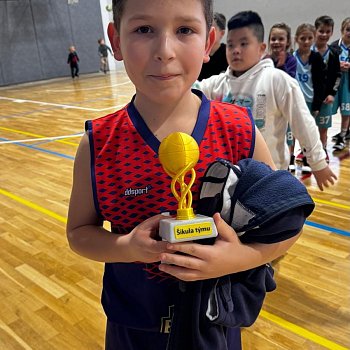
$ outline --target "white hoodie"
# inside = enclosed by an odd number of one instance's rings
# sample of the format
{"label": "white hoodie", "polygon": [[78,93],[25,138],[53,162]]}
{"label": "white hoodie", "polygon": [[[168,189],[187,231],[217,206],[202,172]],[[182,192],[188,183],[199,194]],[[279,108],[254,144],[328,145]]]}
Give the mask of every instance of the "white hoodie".
{"label": "white hoodie", "polygon": [[294,136],[298,139],[310,166],[313,171],[321,170],[327,166],[325,159],[326,156],[319,138],[319,133],[314,119],[310,113],[297,81],[281,70],[275,68],[272,59],[263,59],[249,70],[239,77],[233,76],[230,67],[223,73],[195,83],[193,87],[199,89],[210,99],[233,103],[250,108],[256,124],[265,140],[275,163],[277,169],[288,169],[290,155],[286,140],[286,134],[288,122]]}

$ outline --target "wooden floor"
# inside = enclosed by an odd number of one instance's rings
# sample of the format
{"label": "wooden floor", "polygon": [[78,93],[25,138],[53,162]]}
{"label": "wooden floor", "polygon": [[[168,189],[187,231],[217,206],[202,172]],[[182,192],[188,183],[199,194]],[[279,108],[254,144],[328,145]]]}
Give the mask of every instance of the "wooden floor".
{"label": "wooden floor", "polygon": [[[73,161],[79,140],[84,130],[84,121],[110,113],[128,102],[133,92],[133,87],[124,72],[120,71],[111,75],[89,75],[73,81],[68,78],[4,88],[0,88],[0,317],[0,349],[91,350],[103,349],[105,319],[100,303],[100,290],[103,265],[90,261],[74,254],[68,247],[65,235],[65,225],[72,178]],[[331,166],[339,177],[337,184],[323,193],[317,190],[314,177],[300,178],[306,185],[316,204],[316,209],[305,226],[303,235],[292,249],[281,259],[274,264],[278,289],[268,295],[262,311],[257,321],[251,328],[243,330],[244,350],[317,349],[350,349],[350,161],[348,148],[336,156],[331,153],[331,141],[329,145]],[[340,119],[337,115],[330,135],[338,132]]]}

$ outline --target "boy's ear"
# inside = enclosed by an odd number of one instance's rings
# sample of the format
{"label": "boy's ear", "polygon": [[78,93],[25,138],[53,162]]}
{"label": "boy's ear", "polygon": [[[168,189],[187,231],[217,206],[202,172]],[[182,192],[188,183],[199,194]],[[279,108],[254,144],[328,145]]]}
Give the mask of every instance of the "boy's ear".
{"label": "boy's ear", "polygon": [[114,23],[110,22],[108,25],[107,32],[109,38],[110,44],[111,42],[113,52],[114,54],[114,58],[118,61],[122,61],[123,59],[120,47],[120,38],[115,28]]}
{"label": "boy's ear", "polygon": [[213,27],[211,27],[210,31],[209,31],[207,40],[206,42],[205,53],[203,61],[205,63],[209,62],[210,58],[209,54],[210,54],[212,48],[215,42],[216,38],[215,28]]}
{"label": "boy's ear", "polygon": [[266,51],[267,46],[266,43],[262,42],[260,45],[260,49],[262,56]]}

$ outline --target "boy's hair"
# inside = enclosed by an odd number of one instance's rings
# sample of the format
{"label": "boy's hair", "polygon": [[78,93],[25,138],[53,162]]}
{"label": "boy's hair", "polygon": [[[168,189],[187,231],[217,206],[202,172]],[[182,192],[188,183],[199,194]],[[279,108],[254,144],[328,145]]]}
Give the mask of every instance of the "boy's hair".
{"label": "boy's hair", "polygon": [[316,32],[316,29],[314,25],[308,23],[304,23],[302,24],[301,24],[297,27],[295,35],[296,37],[300,35],[301,33],[305,31],[309,31],[313,33],[315,36]]}
{"label": "boy's hair", "polygon": [[332,32],[334,28],[334,20],[329,16],[325,15],[318,17],[315,21],[315,28],[317,29],[322,25],[328,26],[332,27]]}
{"label": "boy's hair", "polygon": [[[119,32],[120,27],[120,23],[127,0],[113,0],[112,3],[114,24],[117,31]],[[207,27],[207,31],[208,33],[212,25],[213,19],[213,0],[198,0],[202,3],[204,15],[206,20]]]}
{"label": "boy's hair", "polygon": [[348,17],[344,19],[341,24],[341,32],[343,32],[345,28],[350,22],[350,17]]}
{"label": "boy's hair", "polygon": [[270,30],[268,41],[268,43],[270,42],[271,34],[272,30],[275,29],[280,29],[285,31],[287,35],[287,39],[288,45],[287,43],[286,49],[289,49],[291,44],[291,29],[286,23],[280,22],[282,23],[277,23],[272,26]]}
{"label": "boy's hair", "polygon": [[223,14],[216,12],[215,11],[213,18],[214,21],[217,26],[220,30],[225,30],[226,28],[226,18]]}
{"label": "boy's hair", "polygon": [[230,19],[228,22],[228,30],[240,29],[241,28],[247,27],[253,30],[254,34],[260,43],[264,41],[264,27],[260,16],[256,12],[250,11],[243,11],[236,14],[232,17]]}

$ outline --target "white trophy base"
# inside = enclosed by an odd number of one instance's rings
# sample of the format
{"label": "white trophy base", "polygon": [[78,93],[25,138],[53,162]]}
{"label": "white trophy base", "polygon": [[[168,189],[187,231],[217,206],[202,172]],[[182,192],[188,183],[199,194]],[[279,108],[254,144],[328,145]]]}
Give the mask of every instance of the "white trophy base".
{"label": "white trophy base", "polygon": [[184,220],[179,220],[175,218],[162,219],[160,222],[159,231],[160,237],[167,241],[172,243],[197,240],[199,239],[212,238],[217,237],[217,230],[213,218],[201,215],[196,215],[196,217],[192,219]]}

